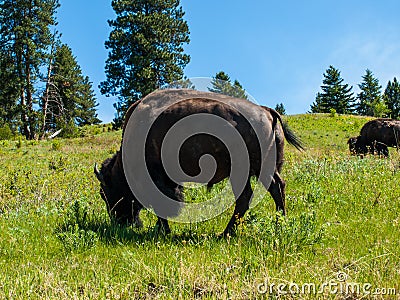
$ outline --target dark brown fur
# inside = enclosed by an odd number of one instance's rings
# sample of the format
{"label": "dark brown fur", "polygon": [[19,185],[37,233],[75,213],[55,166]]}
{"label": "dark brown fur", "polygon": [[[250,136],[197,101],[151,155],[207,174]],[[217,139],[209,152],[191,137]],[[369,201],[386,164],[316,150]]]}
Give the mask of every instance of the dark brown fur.
{"label": "dark brown fur", "polygon": [[351,144],[349,143],[349,147],[352,145],[355,154],[365,154],[369,153],[373,154],[376,153],[380,155],[388,156],[389,154],[387,147],[398,147],[400,140],[400,121],[391,119],[376,119],[368,122],[363,126],[358,137],[349,139],[349,142],[352,140]]}
{"label": "dark brown fur", "polygon": [[[218,96],[235,104],[227,105],[206,97],[207,93],[186,90],[181,93],[193,95],[192,99],[179,102],[167,108],[155,121],[148,135],[145,149],[147,166],[152,179],[163,193],[178,201],[183,201],[182,191],[183,187],[170,180],[163,168],[161,161],[161,147],[163,139],[170,127],[180,120],[193,114],[206,113],[216,115],[231,123],[240,134],[244,140],[248,150],[250,161],[250,169],[246,186],[239,195],[233,186],[236,202],[234,213],[225,230],[225,234],[231,233],[239,219],[243,217],[249,206],[253,191],[250,185],[250,177],[259,175],[262,160],[259,141],[248,121],[233,107],[243,105],[255,116],[260,116],[272,125],[272,129],[275,135],[276,151],[276,166],[271,184],[266,178],[260,178],[260,180],[272,195],[276,205],[276,209],[285,214],[285,183],[280,174],[283,163],[284,138],[298,149],[303,149],[300,141],[290,130],[277,112],[269,108],[258,106],[246,100],[233,98],[222,95]],[[106,202],[108,210],[111,216],[115,216],[119,222],[140,224],[139,213],[142,206],[135,198],[129,188],[123,171],[121,150],[111,159],[106,160],[103,164],[100,172],[94,171],[101,182],[102,196]],[[180,166],[185,173],[190,176],[195,176],[201,171],[196,163],[205,154],[211,154],[217,163],[217,169],[212,179],[208,182],[208,187],[229,177],[231,168],[230,154],[224,144],[214,136],[203,134],[199,134],[191,137],[185,141],[180,150]],[[157,224],[167,232],[169,232],[168,221],[160,217]],[[140,103],[136,103],[127,112],[125,124],[131,116],[135,108],[140,107]],[[162,91],[153,95],[161,97],[165,95],[170,96],[180,92]],[[175,212],[170,214],[172,217]]]}

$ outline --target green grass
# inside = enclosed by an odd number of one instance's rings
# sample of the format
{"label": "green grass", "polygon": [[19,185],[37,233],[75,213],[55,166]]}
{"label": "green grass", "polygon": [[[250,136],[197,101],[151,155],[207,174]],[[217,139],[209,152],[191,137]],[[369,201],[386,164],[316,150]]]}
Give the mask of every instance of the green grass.
{"label": "green grass", "polygon": [[[375,298],[399,299],[400,291],[400,176],[400,156],[393,148],[389,159],[350,157],[346,142],[348,137],[356,135],[361,127],[368,119],[349,116],[300,115],[285,117],[289,124],[307,144],[307,152],[300,153],[290,146],[286,146],[283,176],[287,183],[287,200],[288,216],[284,218],[275,214],[274,204],[269,194],[260,194],[259,204],[248,212],[235,237],[219,238],[232,213],[231,209],[219,217],[202,223],[190,224],[171,223],[172,235],[160,236],[153,229],[156,219],[150,212],[143,211],[144,229],[124,228],[110,222],[105,206],[98,193],[99,186],[93,174],[93,164],[111,156],[120,145],[120,132],[105,132],[85,138],[37,142],[17,141],[0,141],[0,262],[0,299],[256,299],[280,298],[277,292],[261,294],[258,290],[268,284],[313,283],[318,286],[328,282],[338,283],[337,272],[347,273],[347,283],[371,284],[373,288],[396,288],[398,296],[376,296]],[[185,195],[190,202],[215,196],[233,199],[232,193],[221,193],[223,183],[213,188],[209,194],[204,188],[186,190]],[[281,296],[287,298],[360,299],[363,294],[330,294],[327,288],[324,295],[311,293]]]}

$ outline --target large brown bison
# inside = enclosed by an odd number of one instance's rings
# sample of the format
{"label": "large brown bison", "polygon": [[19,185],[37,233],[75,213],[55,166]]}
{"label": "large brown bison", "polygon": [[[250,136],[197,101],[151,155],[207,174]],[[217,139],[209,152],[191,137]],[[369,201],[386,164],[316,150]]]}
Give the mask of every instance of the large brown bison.
{"label": "large brown bison", "polygon": [[363,126],[360,132],[359,136],[348,139],[349,149],[352,154],[359,154],[376,153],[380,155],[388,156],[389,154],[387,147],[398,147],[399,143],[400,133],[400,121],[391,119],[376,119],[368,122]]}
{"label": "large brown bison", "polygon": [[[218,137],[208,134],[200,133],[192,136],[185,141],[179,151],[179,163],[182,170],[190,176],[195,176],[201,171],[198,163],[205,154],[211,155],[217,164],[213,177],[206,182],[198,181],[212,186],[229,176],[236,201],[233,215],[226,228],[224,234],[232,233],[239,219],[243,217],[248,208],[253,193],[249,178],[256,175],[274,198],[276,209],[285,214],[285,182],[280,175],[283,162],[284,139],[301,151],[303,148],[301,142],[282,120],[280,115],[273,109],[257,105],[249,101],[218,94],[184,89],[172,89],[154,92],[130,107],[126,114],[123,135],[123,141],[129,138],[128,122],[133,127],[133,132],[141,130],[141,124],[145,122],[146,110],[151,114],[161,107],[161,112],[152,125],[147,135],[144,149],[146,164],[152,180],[161,192],[174,200],[183,201],[182,193],[183,183],[176,182],[169,177],[163,166],[161,154],[163,141],[170,129],[180,121],[190,116],[207,114],[216,116],[228,123],[239,133],[245,144],[249,161],[249,172],[245,174],[246,182],[242,190],[237,189],[230,173],[232,167],[230,150]],[[126,170],[124,172],[124,148],[122,147],[113,157],[103,161],[100,171],[95,165],[94,172],[101,184],[101,196],[105,200],[110,217],[123,224],[134,224],[141,226],[139,213],[143,206],[143,202],[135,196],[127,181]],[[270,178],[261,178],[263,165],[269,166],[272,164],[262,164],[266,157],[261,149],[264,142],[269,136],[274,142],[274,169],[266,170]],[[167,233],[170,231],[166,216],[175,216],[178,212],[164,212],[153,208],[158,217],[157,227]],[[168,106],[162,106],[166,99],[183,99]],[[260,139],[256,133],[254,126],[258,127],[266,135]],[[139,187],[144,186],[142,177],[136,176],[135,181]],[[125,153],[125,155],[140,155],[137,153]],[[141,113],[142,119],[134,120]]]}

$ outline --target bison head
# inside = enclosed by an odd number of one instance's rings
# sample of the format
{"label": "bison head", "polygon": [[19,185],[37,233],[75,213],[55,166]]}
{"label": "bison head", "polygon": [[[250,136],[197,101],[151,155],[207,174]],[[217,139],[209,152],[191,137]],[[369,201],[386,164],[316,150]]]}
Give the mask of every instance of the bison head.
{"label": "bison head", "polygon": [[349,150],[352,155],[356,154],[357,153],[356,149],[356,145],[358,137],[350,137],[347,143],[348,143],[349,146]]}
{"label": "bison head", "polygon": [[132,193],[126,180],[123,170],[120,152],[117,152],[113,157],[104,161],[100,170],[98,170],[97,165],[94,166],[94,172],[97,178],[100,182],[100,194],[103,200],[105,201],[110,218],[114,219],[119,223],[123,225],[128,225],[133,224],[141,228],[142,223],[139,217],[139,214],[142,207]]}

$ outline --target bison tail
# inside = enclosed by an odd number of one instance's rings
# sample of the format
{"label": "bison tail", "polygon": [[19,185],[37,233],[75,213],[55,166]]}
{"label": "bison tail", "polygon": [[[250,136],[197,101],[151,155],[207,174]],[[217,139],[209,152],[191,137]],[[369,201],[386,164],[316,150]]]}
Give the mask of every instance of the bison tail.
{"label": "bison tail", "polygon": [[284,135],[289,144],[290,144],[295,147],[299,150],[301,151],[305,150],[304,146],[300,138],[297,136],[295,134],[289,127],[285,121],[281,120],[280,121],[283,129]]}
{"label": "bison tail", "polygon": [[263,106],[263,108],[270,112],[274,119],[274,125],[278,119],[281,124],[284,134],[285,138],[288,142],[290,144],[296,148],[301,151],[305,150],[305,148],[300,138],[291,130],[286,122],[282,120],[281,115],[276,111],[274,109]]}

